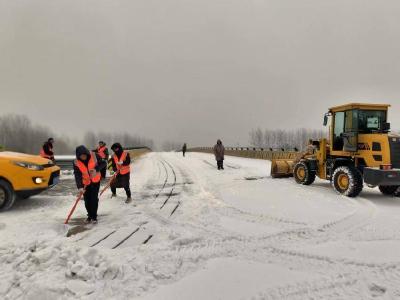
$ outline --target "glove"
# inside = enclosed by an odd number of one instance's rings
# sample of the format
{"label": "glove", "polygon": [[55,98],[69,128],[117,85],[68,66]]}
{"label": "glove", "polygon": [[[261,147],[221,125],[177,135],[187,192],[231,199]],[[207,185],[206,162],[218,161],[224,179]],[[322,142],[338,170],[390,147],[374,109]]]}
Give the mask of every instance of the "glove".
{"label": "glove", "polygon": [[90,171],[89,169],[90,178],[92,179],[96,176],[96,172],[97,173],[95,169],[91,169]]}
{"label": "glove", "polygon": [[117,161],[119,162],[116,164],[121,165],[123,164],[123,161]]}

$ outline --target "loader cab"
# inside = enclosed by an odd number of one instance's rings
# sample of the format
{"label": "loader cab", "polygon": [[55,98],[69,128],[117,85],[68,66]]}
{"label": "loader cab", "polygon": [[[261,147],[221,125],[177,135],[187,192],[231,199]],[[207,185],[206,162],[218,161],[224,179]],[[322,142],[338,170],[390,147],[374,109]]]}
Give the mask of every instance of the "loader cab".
{"label": "loader cab", "polygon": [[359,150],[359,139],[360,135],[367,135],[372,134],[387,133],[390,128],[390,124],[387,123],[387,112],[389,105],[375,105],[366,104],[352,103],[345,105],[331,108],[324,118],[324,124],[325,126],[328,122],[327,116],[331,116],[330,140],[330,150],[332,155],[339,156],[350,156]]}

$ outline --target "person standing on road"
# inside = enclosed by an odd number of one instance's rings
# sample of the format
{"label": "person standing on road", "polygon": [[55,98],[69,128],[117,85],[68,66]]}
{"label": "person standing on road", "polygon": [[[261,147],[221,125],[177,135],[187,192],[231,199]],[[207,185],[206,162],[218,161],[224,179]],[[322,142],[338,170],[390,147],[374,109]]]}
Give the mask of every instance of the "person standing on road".
{"label": "person standing on road", "polygon": [[116,197],[116,188],[124,188],[127,198],[125,202],[128,203],[132,200],[131,196],[130,183],[130,167],[131,161],[130,156],[128,152],[124,150],[120,143],[114,143],[111,148],[114,153],[112,156],[112,165],[113,171],[117,173],[115,180],[112,181],[111,185],[112,197]]}
{"label": "person standing on road", "polygon": [[49,138],[43,145],[40,151],[40,156],[44,158],[52,160],[53,162],[55,161],[54,157],[54,153],[53,148],[54,140],[53,138]]}
{"label": "person standing on road", "polygon": [[216,161],[217,161],[217,164],[218,170],[224,170],[223,163],[224,159],[224,155],[225,149],[223,145],[221,140],[218,140],[216,145],[215,145],[213,149]]}
{"label": "person standing on road", "polygon": [[97,153],[91,152],[84,146],[82,145],[76,148],[76,158],[74,162],[74,174],[76,183],[79,193],[83,193],[83,195],[87,212],[87,218],[85,221],[86,224],[91,223],[97,224],[97,216],[99,197],[98,198],[101,178],[101,171],[108,165]]}
{"label": "person standing on road", "polygon": [[[101,141],[100,140],[97,148],[95,151],[101,158],[107,162],[108,162],[109,156],[109,152],[105,142]],[[104,179],[106,178],[106,174],[107,168],[105,168],[101,170],[101,175],[102,179]]]}
{"label": "person standing on road", "polygon": [[185,154],[187,150],[187,145],[185,142],[182,148],[183,157],[185,157]]}

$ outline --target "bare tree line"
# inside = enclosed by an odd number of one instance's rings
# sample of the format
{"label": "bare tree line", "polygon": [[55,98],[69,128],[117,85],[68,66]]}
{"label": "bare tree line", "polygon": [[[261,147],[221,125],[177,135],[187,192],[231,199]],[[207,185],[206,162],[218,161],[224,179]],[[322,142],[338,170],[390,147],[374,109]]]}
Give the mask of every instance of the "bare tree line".
{"label": "bare tree line", "polygon": [[125,132],[121,133],[111,132],[107,132],[101,131],[97,133],[93,131],[87,131],[83,138],[83,143],[89,147],[95,148],[98,144],[99,141],[102,141],[111,147],[112,143],[118,142],[127,147],[136,147],[145,146],[153,149],[154,145],[153,140],[142,137],[137,135],[133,135]]}
{"label": "bare tree line", "polygon": [[266,148],[291,150],[296,148],[303,151],[307,145],[309,139],[319,139],[327,136],[327,133],[323,130],[319,130],[307,129],[303,128],[291,130],[273,129],[269,129],[263,130],[260,128],[251,130],[249,134],[249,141],[252,147],[257,147]]}
{"label": "bare tree line", "polygon": [[182,149],[183,143],[181,143],[174,141],[166,141],[162,143],[161,149],[164,151],[180,151],[178,150]]}
{"label": "bare tree line", "polygon": [[[56,154],[73,154],[76,146],[83,142],[69,137],[65,135],[54,134],[54,132],[47,127],[35,124],[25,115],[8,114],[0,117],[0,147],[10,151],[14,151],[32,154],[38,154],[44,142],[51,136],[55,139],[55,146]],[[152,140],[133,135],[126,133],[108,133],[100,132],[96,134],[90,130],[84,135],[83,144],[93,148],[97,146],[98,141],[119,142],[124,145],[133,147],[138,146],[146,146],[152,148],[153,144]]]}

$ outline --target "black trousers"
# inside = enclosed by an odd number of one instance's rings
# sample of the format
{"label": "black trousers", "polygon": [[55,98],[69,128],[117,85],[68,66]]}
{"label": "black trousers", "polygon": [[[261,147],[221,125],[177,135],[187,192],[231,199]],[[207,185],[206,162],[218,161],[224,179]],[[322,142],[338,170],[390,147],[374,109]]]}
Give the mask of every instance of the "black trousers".
{"label": "black trousers", "polygon": [[110,187],[113,194],[116,194],[116,189],[119,188],[124,188],[127,197],[131,197],[130,182],[130,173],[123,175],[117,175],[116,179],[114,181],[111,185]]}
{"label": "black trousers", "polygon": [[107,169],[105,168],[100,171],[101,173],[101,178],[104,179],[106,178],[106,175]]}
{"label": "black trousers", "polygon": [[182,151],[183,153],[183,157],[185,157],[185,155],[186,151]]}
{"label": "black trousers", "polygon": [[98,198],[100,186],[100,182],[98,183],[92,183],[88,186],[86,188],[84,196],[85,205],[87,212],[88,219],[89,218],[93,220],[97,220],[97,216],[99,197]]}
{"label": "black trousers", "polygon": [[218,160],[217,163],[218,170],[223,169],[224,169],[223,164],[223,160]]}

